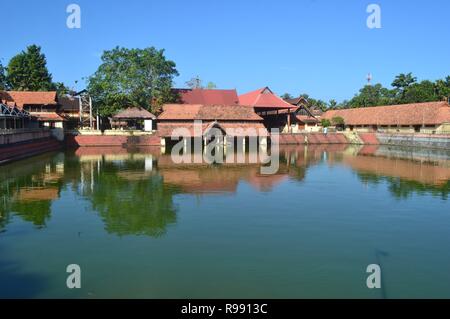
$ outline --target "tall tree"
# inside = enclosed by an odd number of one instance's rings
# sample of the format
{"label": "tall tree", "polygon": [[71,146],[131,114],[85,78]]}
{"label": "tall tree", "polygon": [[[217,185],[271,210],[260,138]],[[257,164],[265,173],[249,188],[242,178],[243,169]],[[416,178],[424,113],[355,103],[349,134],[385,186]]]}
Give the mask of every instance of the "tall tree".
{"label": "tall tree", "polygon": [[216,89],[217,87],[217,86],[214,82],[210,81],[207,83],[207,84],[206,88],[209,89]]}
{"label": "tall tree", "polygon": [[7,83],[6,78],[5,69],[0,60],[0,90],[6,90],[7,88]]}
{"label": "tall tree", "polygon": [[27,47],[26,51],[23,51],[10,60],[7,69],[7,81],[10,89],[22,91],[46,91],[54,89],[54,86],[52,82],[52,77],[47,68],[47,64],[45,55],[41,53],[41,48],[35,44]]}
{"label": "tall tree", "polygon": [[394,80],[391,85],[394,87],[397,95],[397,99],[398,99],[400,103],[401,101],[405,96],[408,89],[412,84],[416,83],[417,79],[417,78],[413,76],[411,72],[410,73],[404,74],[402,73],[396,76]]}
{"label": "tall tree", "polygon": [[104,52],[102,56],[102,63],[94,74],[88,78],[88,90],[93,97],[94,106],[102,116],[110,116],[122,108],[130,106],[139,106],[157,113],[163,103],[172,102],[176,99],[171,90],[173,82],[173,77],[178,75],[175,64],[172,60],[167,60],[164,54],[164,50],[158,50],[153,47],[142,49],[130,49],[117,47]]}
{"label": "tall tree", "polygon": [[450,76],[448,76],[445,79],[441,80],[437,80],[435,84],[438,98],[443,99],[448,99],[450,96]]}
{"label": "tall tree", "polygon": [[203,86],[201,78],[198,76],[196,76],[185,82],[186,86],[191,89],[198,89],[203,88]]}
{"label": "tall tree", "polygon": [[281,98],[285,100],[291,99],[295,98],[290,94],[288,93],[284,93],[284,94],[280,96]]}
{"label": "tall tree", "polygon": [[333,109],[335,109],[336,108],[338,104],[336,100],[332,99],[328,102],[328,108]]}
{"label": "tall tree", "polygon": [[349,107],[367,107],[374,106],[387,105],[391,104],[393,93],[389,89],[385,88],[380,84],[376,84],[374,85],[367,85],[360,89],[359,94],[355,95],[349,102]]}

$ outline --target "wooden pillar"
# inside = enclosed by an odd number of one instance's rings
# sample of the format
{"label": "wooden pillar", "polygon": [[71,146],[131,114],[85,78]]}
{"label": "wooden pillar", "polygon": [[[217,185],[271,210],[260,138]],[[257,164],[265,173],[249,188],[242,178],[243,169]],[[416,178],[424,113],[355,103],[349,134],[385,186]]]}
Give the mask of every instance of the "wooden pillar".
{"label": "wooden pillar", "polygon": [[290,113],[290,109],[288,109],[287,117],[288,133],[292,132],[291,131],[291,120]]}

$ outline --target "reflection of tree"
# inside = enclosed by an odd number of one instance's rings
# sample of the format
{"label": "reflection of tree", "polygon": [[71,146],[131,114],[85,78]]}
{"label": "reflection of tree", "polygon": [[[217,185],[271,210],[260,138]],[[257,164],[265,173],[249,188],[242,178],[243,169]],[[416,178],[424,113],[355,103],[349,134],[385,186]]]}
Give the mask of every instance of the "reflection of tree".
{"label": "reflection of tree", "polygon": [[36,226],[42,227],[46,225],[46,221],[50,218],[51,212],[51,200],[43,200],[41,201],[14,201],[11,206],[11,211],[12,211],[19,216],[25,221],[32,222]]}
{"label": "reflection of tree", "polygon": [[47,154],[4,166],[0,172],[0,231],[4,228],[11,219],[12,215],[16,215],[20,217],[25,221],[30,222],[39,227],[45,226],[51,215],[51,205],[52,201],[58,198],[60,190],[62,186],[61,178],[63,173],[58,171],[57,166],[61,163],[59,157],[54,154]]}
{"label": "reflection of tree", "polygon": [[362,182],[377,185],[383,182],[387,182],[389,190],[394,197],[400,199],[404,199],[409,197],[413,194],[421,195],[425,195],[429,194],[442,197],[442,199],[447,200],[450,193],[450,181],[440,185],[431,185],[422,183],[415,181],[411,181],[398,178],[382,176],[374,174],[368,173],[358,173],[358,177]]}
{"label": "reflection of tree", "polygon": [[93,208],[99,212],[106,226],[107,231],[121,236],[128,235],[145,235],[155,237],[163,235],[168,224],[176,222],[176,210],[173,204],[172,198],[174,191],[164,186],[161,177],[157,175],[146,176],[142,169],[143,179],[136,179],[136,171],[129,171],[133,177],[132,179],[127,179],[124,174],[118,175],[119,171],[110,164],[104,163],[105,166],[97,179],[93,190],[88,196],[92,202]]}

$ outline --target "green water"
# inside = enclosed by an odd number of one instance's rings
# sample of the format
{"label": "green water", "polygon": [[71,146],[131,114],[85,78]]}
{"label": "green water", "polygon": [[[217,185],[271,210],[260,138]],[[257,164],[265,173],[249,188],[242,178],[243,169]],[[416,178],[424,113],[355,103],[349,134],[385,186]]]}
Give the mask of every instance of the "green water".
{"label": "green water", "polygon": [[[43,155],[0,167],[0,297],[66,298],[383,298],[450,297],[450,153],[424,150],[348,148],[344,146],[318,147],[282,148],[279,173],[272,176],[260,176],[258,165],[238,165],[174,164],[170,157],[152,149],[135,151],[91,148]],[[368,289],[366,267],[370,264],[380,264],[382,271],[382,289]],[[81,266],[81,289],[68,289],[66,268],[70,263]]]}

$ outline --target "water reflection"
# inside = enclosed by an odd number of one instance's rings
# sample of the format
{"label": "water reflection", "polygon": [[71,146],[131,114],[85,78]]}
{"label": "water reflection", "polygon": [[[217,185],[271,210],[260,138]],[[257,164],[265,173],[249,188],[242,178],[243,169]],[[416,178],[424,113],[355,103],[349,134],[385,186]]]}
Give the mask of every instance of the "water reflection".
{"label": "water reflection", "polygon": [[133,150],[121,148],[82,148],[64,153],[46,155],[0,167],[0,231],[5,229],[14,215],[40,228],[45,226],[51,218],[52,204],[60,198],[61,192],[67,189],[87,200],[103,221],[107,232],[118,236],[141,235],[156,237],[163,235],[169,226],[177,221],[177,209],[174,197],[179,194],[192,194],[204,196],[211,194],[236,193],[242,182],[261,192],[269,192],[288,180],[303,183],[307,177],[310,168],[321,165],[349,167],[355,172],[362,183],[375,185],[387,182],[390,193],[397,198],[406,198],[414,194],[432,194],[447,199],[450,191],[450,151],[419,150],[371,146],[359,147],[343,145],[318,145],[302,147],[292,146],[280,148],[280,167],[276,175],[260,175],[260,164],[229,164],[212,165],[203,162],[194,164],[179,164],[170,155],[162,154],[160,148],[148,148]]}
{"label": "water reflection", "polygon": [[24,221],[28,221],[32,223],[37,227],[44,227],[51,216],[51,205],[52,201],[58,199],[63,183],[64,173],[63,154],[55,156],[53,154],[33,158],[20,162],[20,165],[15,164],[6,166],[0,168],[0,226],[2,230],[6,223],[11,219],[11,215],[16,215],[21,217]]}

